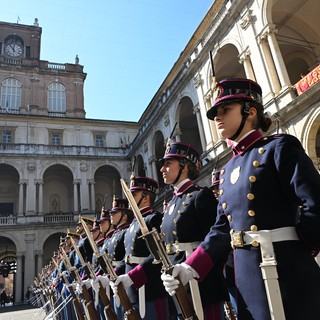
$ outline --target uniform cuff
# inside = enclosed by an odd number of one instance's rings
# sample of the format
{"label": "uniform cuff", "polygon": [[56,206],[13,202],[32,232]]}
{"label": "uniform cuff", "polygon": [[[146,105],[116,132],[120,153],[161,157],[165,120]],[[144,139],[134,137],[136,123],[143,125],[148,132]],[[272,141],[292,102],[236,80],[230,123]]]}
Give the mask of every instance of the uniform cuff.
{"label": "uniform cuff", "polygon": [[142,266],[139,264],[133,269],[128,272],[129,277],[132,279],[133,283],[133,288],[134,286],[137,290],[138,289],[144,285],[147,281],[147,277],[145,272]]}
{"label": "uniform cuff", "polygon": [[192,267],[197,273],[198,273],[199,277],[198,281],[202,281],[207,275],[209,273],[213,266],[213,262],[211,258],[207,252],[200,246],[198,246],[196,250],[186,259],[185,263]]}

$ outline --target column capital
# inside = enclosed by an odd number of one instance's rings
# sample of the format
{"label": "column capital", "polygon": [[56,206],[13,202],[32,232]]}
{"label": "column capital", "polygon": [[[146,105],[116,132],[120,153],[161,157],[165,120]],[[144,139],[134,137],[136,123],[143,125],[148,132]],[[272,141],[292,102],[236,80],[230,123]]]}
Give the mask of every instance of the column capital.
{"label": "column capital", "polygon": [[43,179],[35,179],[35,184],[39,184],[40,185],[44,184],[44,183]]}
{"label": "column capital", "polygon": [[200,112],[200,106],[199,105],[195,105],[193,108],[193,114],[196,114]]}
{"label": "column capital", "polygon": [[203,80],[201,78],[201,74],[197,74],[194,78],[194,84],[195,88],[199,88],[203,83]]}
{"label": "column capital", "polygon": [[251,10],[247,10],[241,18],[239,22],[240,25],[243,30],[247,29],[252,22],[252,14],[251,16],[252,11]]}
{"label": "column capital", "polygon": [[257,37],[258,43],[260,44],[265,41],[267,41],[269,36],[273,34],[277,33],[277,30],[273,24],[270,24],[266,25]]}
{"label": "column capital", "polygon": [[246,48],[243,52],[239,54],[239,63],[242,64],[247,60],[250,58],[251,53],[249,48]]}

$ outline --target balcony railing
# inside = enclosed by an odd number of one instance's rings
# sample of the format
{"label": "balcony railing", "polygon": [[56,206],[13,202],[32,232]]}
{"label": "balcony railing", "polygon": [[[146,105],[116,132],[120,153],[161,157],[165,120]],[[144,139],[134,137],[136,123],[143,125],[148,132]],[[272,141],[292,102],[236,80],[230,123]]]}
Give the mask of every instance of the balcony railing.
{"label": "balcony railing", "polygon": [[[78,213],[53,213],[55,214],[34,215],[12,216],[0,216],[0,226],[6,226],[28,224],[38,224],[36,223],[45,224],[68,224],[66,225],[74,224],[78,222],[79,217]],[[96,214],[94,213],[83,214],[87,217],[95,218]]]}
{"label": "balcony railing", "polygon": [[34,155],[45,155],[68,156],[73,156],[99,157],[126,156],[128,153],[128,149],[123,148],[119,147],[104,147],[82,146],[71,146],[53,145],[31,144],[0,143],[0,154],[4,154],[27,155],[31,154]]}

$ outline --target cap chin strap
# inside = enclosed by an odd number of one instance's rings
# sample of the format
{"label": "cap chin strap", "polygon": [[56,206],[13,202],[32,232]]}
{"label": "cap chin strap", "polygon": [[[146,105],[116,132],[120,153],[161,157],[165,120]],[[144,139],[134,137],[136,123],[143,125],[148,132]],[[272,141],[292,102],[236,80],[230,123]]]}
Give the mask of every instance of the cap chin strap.
{"label": "cap chin strap", "polygon": [[242,115],[242,120],[240,125],[238,129],[235,134],[228,138],[229,140],[233,140],[234,141],[239,135],[243,129],[247,118],[249,114],[250,104],[249,102],[245,102],[243,106],[241,111]]}
{"label": "cap chin strap", "polygon": [[179,170],[178,174],[176,178],[172,183],[172,185],[175,185],[177,183],[181,176],[183,168],[184,168],[185,164],[184,164],[180,162],[179,165]]}
{"label": "cap chin strap", "polygon": [[137,203],[138,208],[139,207],[143,199],[146,197],[147,193],[145,190],[144,190],[141,195],[141,197]]}

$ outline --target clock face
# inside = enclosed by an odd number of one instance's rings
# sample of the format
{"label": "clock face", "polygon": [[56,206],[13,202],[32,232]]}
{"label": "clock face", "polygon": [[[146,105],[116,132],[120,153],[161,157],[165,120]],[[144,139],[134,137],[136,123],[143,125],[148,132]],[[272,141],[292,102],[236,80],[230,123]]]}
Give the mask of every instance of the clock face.
{"label": "clock face", "polygon": [[22,55],[23,51],[22,46],[18,44],[14,43],[9,43],[11,44],[7,44],[4,49],[6,54],[9,56],[14,57],[18,57]]}

